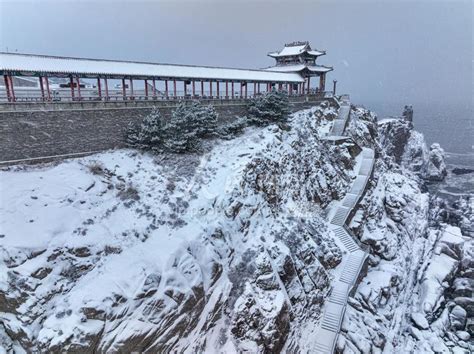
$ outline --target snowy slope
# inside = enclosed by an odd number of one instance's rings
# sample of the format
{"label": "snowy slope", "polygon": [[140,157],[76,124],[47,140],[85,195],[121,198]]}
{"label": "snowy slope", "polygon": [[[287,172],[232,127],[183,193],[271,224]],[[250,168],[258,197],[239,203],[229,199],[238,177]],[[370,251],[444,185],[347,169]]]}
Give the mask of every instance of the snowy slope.
{"label": "snowy slope", "polygon": [[1,173],[1,241],[2,273],[0,299],[1,318],[4,329],[3,342],[6,347],[20,346],[27,350],[177,350],[188,351],[221,349],[227,351],[241,350],[260,351],[277,350],[285,344],[297,348],[300,337],[298,328],[303,321],[317,323],[333,271],[341,260],[341,251],[327,231],[323,208],[329,208],[334,199],[343,196],[351,178],[354,159],[348,147],[326,146],[318,137],[329,131],[334,112],[329,106],[298,112],[292,118],[290,132],[273,126],[262,129],[250,129],[234,140],[219,142],[206,154],[198,155],[152,157],[127,150],[109,152],[41,168],[18,169]]}

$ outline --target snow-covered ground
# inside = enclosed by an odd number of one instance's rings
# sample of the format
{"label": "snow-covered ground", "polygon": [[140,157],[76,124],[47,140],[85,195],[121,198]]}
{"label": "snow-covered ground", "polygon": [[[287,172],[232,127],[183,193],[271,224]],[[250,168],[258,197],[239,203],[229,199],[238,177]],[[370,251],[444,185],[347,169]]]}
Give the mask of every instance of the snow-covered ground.
{"label": "snow-covered ground", "polygon": [[[130,150],[117,150],[43,166],[14,168],[0,172],[0,345],[7,351],[89,351],[280,352],[296,352],[310,342],[333,280],[340,271],[343,247],[328,229],[327,217],[333,213],[332,206],[345,195],[359,163],[358,148],[350,141],[340,145],[320,139],[331,131],[334,107],[321,106],[293,114],[288,131],[274,125],[264,128],[249,128],[240,136],[228,141],[213,141],[207,152],[199,154],[153,156]],[[375,149],[379,156],[370,188],[350,226],[371,253],[367,271],[347,310],[338,346],[344,352],[428,352],[434,348],[463,348],[469,341],[467,320],[463,320],[463,291],[449,296],[454,280],[470,277],[463,269],[470,258],[466,238],[459,235],[459,229],[429,225],[429,196],[421,191],[416,174],[397,163],[390,152],[394,150],[407,162],[411,157],[380,129],[369,111],[353,108],[349,130],[354,142]],[[407,151],[425,151],[415,134]],[[382,124],[398,124],[395,119]],[[405,126],[398,131],[409,132]]]}
{"label": "snow-covered ground", "polygon": [[[317,322],[319,307],[328,289],[331,271],[337,264],[341,252],[327,232],[322,211],[335,197],[342,196],[352,174],[351,170],[333,162],[332,147],[324,147],[318,137],[329,131],[331,122],[321,118],[322,113],[330,113],[333,108],[314,108],[294,115],[289,132],[273,126],[262,129],[250,129],[234,140],[217,142],[210,151],[201,155],[154,156],[129,150],[112,151],[43,167],[14,168],[0,173],[0,203],[2,324],[15,345],[25,348],[47,350],[95,347],[102,350],[147,348],[161,350],[168,348],[217,348],[259,350],[264,347],[281,346],[290,337],[290,316],[308,316],[303,310],[309,311],[313,321]],[[280,325],[287,329],[276,336]],[[298,325],[291,325],[291,331],[296,333]],[[4,345],[11,345],[4,335]]]}

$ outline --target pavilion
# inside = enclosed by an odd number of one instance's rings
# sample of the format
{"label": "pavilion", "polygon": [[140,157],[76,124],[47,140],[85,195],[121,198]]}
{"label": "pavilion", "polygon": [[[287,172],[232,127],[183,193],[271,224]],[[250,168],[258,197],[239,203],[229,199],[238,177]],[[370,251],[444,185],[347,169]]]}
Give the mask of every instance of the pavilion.
{"label": "pavilion", "polygon": [[[6,94],[3,98],[9,102],[23,101],[27,100],[54,101],[53,91],[50,87],[50,78],[59,78],[67,81],[67,85],[61,85],[63,96],[65,90],[70,92],[66,97],[61,97],[60,100],[73,101],[96,100],[108,101],[113,98],[126,100],[143,99],[211,98],[221,99],[249,98],[248,87],[253,85],[252,96],[260,94],[262,84],[264,90],[284,90],[291,95],[304,95],[324,91],[325,74],[333,68],[315,65],[316,58],[326,52],[312,50],[307,42],[296,42],[291,44],[286,44],[283,51],[268,54],[277,60],[276,66],[260,70],[188,65],[167,64],[116,60],[66,57],[0,52],[0,74],[4,79],[5,85],[3,89]],[[14,77],[38,78],[39,89],[35,97],[30,97],[32,90],[22,96],[15,94]],[[319,90],[310,91],[310,80],[312,76],[320,76]],[[91,79],[95,81],[94,90],[85,90],[82,79]],[[136,81],[144,81],[144,92],[140,93],[133,88]],[[109,80],[120,80],[122,85],[109,86]],[[112,93],[116,87],[120,87],[119,98]],[[235,91],[236,86],[239,91]]]}

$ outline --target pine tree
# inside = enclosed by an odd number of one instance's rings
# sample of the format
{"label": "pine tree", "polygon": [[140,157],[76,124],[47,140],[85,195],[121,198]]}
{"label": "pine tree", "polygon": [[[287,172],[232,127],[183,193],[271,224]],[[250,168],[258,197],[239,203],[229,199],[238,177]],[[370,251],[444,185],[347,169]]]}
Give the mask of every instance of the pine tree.
{"label": "pine tree", "polygon": [[266,93],[251,100],[248,106],[249,120],[252,124],[259,126],[266,125],[272,123],[286,123],[289,113],[289,101],[287,93],[274,90],[273,91]]}
{"label": "pine tree", "polygon": [[143,120],[139,128],[134,125],[130,124],[127,134],[127,141],[128,145],[139,149],[159,151],[163,143],[164,137],[164,123],[158,108],[153,107],[151,112]]}

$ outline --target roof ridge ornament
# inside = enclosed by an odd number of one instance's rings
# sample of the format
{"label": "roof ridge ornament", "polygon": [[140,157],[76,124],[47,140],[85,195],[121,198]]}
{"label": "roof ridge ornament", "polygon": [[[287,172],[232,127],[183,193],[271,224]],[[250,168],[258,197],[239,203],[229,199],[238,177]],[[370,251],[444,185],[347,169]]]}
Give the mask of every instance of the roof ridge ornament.
{"label": "roof ridge ornament", "polygon": [[298,46],[309,45],[309,41],[293,41],[295,42],[287,43],[286,42],[285,47],[296,46]]}

